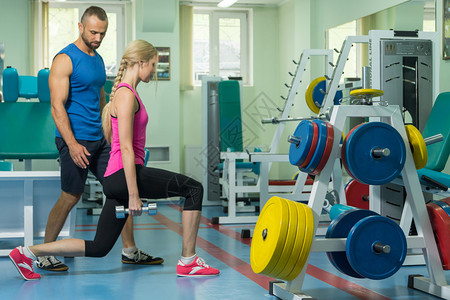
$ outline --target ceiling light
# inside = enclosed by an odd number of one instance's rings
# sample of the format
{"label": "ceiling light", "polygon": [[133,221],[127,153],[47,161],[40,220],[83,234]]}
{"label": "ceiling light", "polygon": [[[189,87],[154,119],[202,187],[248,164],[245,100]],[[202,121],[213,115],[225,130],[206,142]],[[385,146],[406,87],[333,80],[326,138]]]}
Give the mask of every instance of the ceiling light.
{"label": "ceiling light", "polygon": [[217,6],[222,8],[226,8],[231,6],[232,5],[236,2],[238,1],[236,0],[222,0]]}

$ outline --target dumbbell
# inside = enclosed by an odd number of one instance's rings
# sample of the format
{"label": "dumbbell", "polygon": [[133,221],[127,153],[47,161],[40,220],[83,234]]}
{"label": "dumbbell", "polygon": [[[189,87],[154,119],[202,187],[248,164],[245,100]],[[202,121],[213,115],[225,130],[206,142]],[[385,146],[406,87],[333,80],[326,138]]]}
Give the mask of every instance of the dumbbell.
{"label": "dumbbell", "polygon": [[[158,214],[157,213],[157,204],[155,203],[146,203],[142,208],[142,212],[148,214],[149,216]],[[119,219],[125,218],[125,215],[129,213],[129,209],[124,207],[125,206],[116,206],[115,209],[116,214],[116,218]]]}

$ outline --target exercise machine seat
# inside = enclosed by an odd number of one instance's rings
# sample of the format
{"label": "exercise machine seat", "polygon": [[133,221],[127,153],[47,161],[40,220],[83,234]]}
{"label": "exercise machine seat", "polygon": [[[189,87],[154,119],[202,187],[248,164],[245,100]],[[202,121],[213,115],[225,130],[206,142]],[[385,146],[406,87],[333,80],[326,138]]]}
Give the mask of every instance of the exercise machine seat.
{"label": "exercise machine seat", "polygon": [[442,142],[435,143],[427,146],[428,154],[428,161],[425,168],[440,172],[445,168],[450,152],[450,119],[448,115],[450,111],[450,92],[446,92],[438,95],[424,129],[422,135],[426,138],[441,133],[444,138]]}
{"label": "exercise machine seat", "polygon": [[[234,80],[228,80],[218,82],[219,107],[220,123],[220,150],[223,152],[229,151],[234,152],[244,152],[243,141],[243,135],[241,111],[240,88],[239,82]],[[252,172],[258,175],[260,171],[260,163],[244,162],[240,160],[236,162],[236,169],[248,169]],[[219,170],[223,169],[223,165],[221,162],[218,166]],[[261,152],[261,150],[255,147],[254,152]]]}
{"label": "exercise machine seat", "polygon": [[3,77],[3,100],[6,102],[16,102],[19,96],[19,80],[18,73],[16,69],[9,66],[3,71],[2,75]]}
{"label": "exercise machine seat", "polygon": [[54,142],[55,130],[55,125],[51,113],[51,107],[49,102],[4,102],[0,104],[0,133],[0,159],[53,159],[58,158],[59,154]]}
{"label": "exercise machine seat", "polygon": [[19,76],[17,69],[8,66],[3,72],[3,90],[4,98],[5,102],[16,102],[19,97],[28,99],[37,98],[43,102],[50,102],[50,94],[48,82],[49,73],[49,69],[43,69],[38,72],[38,76]]}
{"label": "exercise machine seat", "polygon": [[19,76],[19,97],[22,97],[28,99],[36,98],[38,97],[37,86],[37,77],[33,76]]}
{"label": "exercise machine seat", "polygon": [[450,175],[437,171],[425,168],[421,168],[423,169],[417,170],[419,178],[422,184],[426,185],[430,185],[430,184],[421,178],[423,174],[424,175],[448,187],[450,187]]}
{"label": "exercise machine seat", "polygon": [[220,150],[223,152],[227,151],[230,147],[234,152],[243,152],[242,122],[241,113],[240,90],[239,81],[228,80],[230,81],[222,81],[218,83],[219,104],[220,126]]}
{"label": "exercise machine seat", "polygon": [[50,102],[51,98],[50,96],[49,83],[49,72],[50,72],[48,68],[44,68],[39,71],[37,75],[37,89],[38,97],[40,102]]}
{"label": "exercise machine seat", "polygon": [[2,160],[0,160],[0,171],[13,171],[13,163],[11,162],[6,161]]}

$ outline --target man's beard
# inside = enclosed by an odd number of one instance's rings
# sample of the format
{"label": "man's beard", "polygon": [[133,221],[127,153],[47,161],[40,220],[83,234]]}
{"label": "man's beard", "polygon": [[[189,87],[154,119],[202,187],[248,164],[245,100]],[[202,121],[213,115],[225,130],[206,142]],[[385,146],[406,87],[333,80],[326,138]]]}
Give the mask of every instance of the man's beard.
{"label": "man's beard", "polygon": [[97,45],[93,45],[93,43],[88,41],[82,33],[81,37],[86,46],[92,50],[96,50],[98,47],[99,49],[100,43]]}

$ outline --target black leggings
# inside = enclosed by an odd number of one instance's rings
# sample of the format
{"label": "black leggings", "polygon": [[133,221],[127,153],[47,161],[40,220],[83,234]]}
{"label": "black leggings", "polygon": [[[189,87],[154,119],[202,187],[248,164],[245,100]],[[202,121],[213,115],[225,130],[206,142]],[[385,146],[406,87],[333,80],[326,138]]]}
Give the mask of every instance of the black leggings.
{"label": "black leggings", "polygon": [[[95,237],[93,241],[85,241],[85,256],[90,257],[102,257],[109,253],[117,240],[126,222],[128,215],[123,219],[117,219],[115,215],[115,206],[123,206],[128,209],[128,191],[123,168],[110,176],[104,178],[103,189],[106,196],[106,201],[100,216]],[[203,187],[200,183],[193,179],[183,175],[160,169],[144,167],[140,165],[136,165],[136,172],[138,188],[140,197],[148,199],[157,199],[178,196],[185,197],[184,210],[196,210],[200,211],[202,207]]]}

